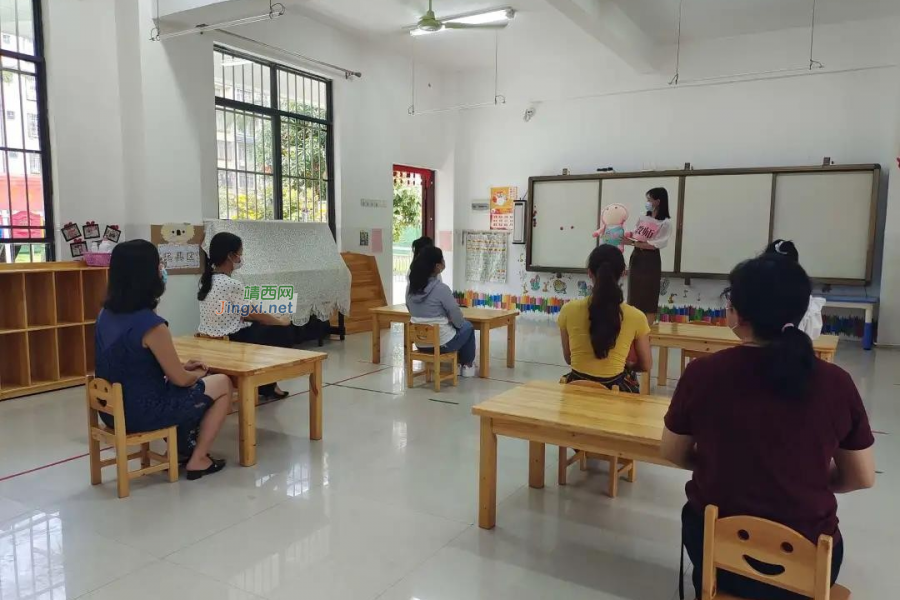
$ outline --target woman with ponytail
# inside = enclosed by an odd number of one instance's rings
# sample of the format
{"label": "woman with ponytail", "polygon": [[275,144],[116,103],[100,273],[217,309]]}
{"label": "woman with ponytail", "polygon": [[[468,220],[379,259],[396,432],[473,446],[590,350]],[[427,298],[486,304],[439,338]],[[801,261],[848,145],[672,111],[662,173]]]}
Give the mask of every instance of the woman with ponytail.
{"label": "woman with ponytail", "polygon": [[[571,301],[563,307],[558,320],[564,357],[573,370],[566,376],[568,382],[579,380],[596,381],[610,388],[616,386],[622,391],[636,393],[640,390],[632,370],[649,371],[652,367],[649,334],[650,330],[646,316],[639,310],[624,303],[620,282],[625,271],[623,254],[615,246],[599,245],[589,255],[587,269],[593,288],[590,297]],[[633,344],[639,361],[633,365],[626,364],[628,355]]]}
{"label": "woman with ponytail", "polygon": [[[738,265],[729,276],[730,286],[726,292],[728,325],[742,341],[742,345],[690,362],[678,384],[665,421],[661,453],[663,458],[694,472],[686,488],[688,502],[682,511],[683,541],[693,564],[696,593],[700,598],[703,555],[703,517],[706,505],[718,505],[721,516],[748,515],[768,519],[794,529],[815,543],[822,533],[834,537],[831,578],[836,581],[843,557],[843,542],[838,527],[836,494],[872,487],[875,475],[872,447],[874,440],[862,400],[850,376],[838,366],[816,359],[810,338],[797,327],[807,311],[811,288],[809,277],[795,259],[777,254],[766,254]],[[720,572],[717,579],[719,591],[746,599],[771,600],[802,598],[738,576]]]}
{"label": "woman with ponytail", "polygon": [[[223,302],[230,307],[244,304],[244,285],[232,277],[232,273],[243,265],[243,250],[241,238],[228,232],[219,232],[212,238],[204,271],[201,277],[197,296],[200,303],[200,324],[197,331],[203,336],[217,338],[225,337],[233,341],[288,348],[293,346],[294,334],[289,321],[264,313],[252,313],[245,316],[239,312],[222,310]],[[283,398],[289,395],[275,384],[260,387],[259,393],[266,398]]]}

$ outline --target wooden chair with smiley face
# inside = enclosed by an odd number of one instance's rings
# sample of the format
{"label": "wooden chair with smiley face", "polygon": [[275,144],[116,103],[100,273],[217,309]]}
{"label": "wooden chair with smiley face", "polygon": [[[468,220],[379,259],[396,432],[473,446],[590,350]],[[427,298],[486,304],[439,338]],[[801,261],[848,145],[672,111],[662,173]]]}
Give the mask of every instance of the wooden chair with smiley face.
{"label": "wooden chair with smiley face", "polygon": [[831,572],[833,541],[831,536],[821,535],[816,545],[797,532],[783,525],[757,517],[743,516],[719,518],[717,506],[708,505],[705,514],[702,578],[702,600],[740,600],[736,597],[718,592],[716,584],[716,570],[720,569],[816,600],[848,600],[851,596],[850,591],[839,585],[831,586]]}

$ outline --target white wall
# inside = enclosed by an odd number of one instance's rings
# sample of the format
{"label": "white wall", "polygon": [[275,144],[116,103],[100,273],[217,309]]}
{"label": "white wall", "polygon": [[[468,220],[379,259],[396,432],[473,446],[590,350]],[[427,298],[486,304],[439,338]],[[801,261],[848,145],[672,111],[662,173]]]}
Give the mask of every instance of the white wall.
{"label": "white wall", "polygon": [[[200,222],[203,217],[217,217],[217,193],[213,59],[214,38],[235,47],[234,39],[221,35],[185,36],[160,43],[148,40],[154,6],[150,0],[127,4],[110,0],[50,0],[48,36],[49,85],[59,219],[117,221],[124,225],[124,238],[149,237],[149,225],[173,221]],[[410,93],[410,64],[407,58],[376,49],[346,34],[290,13],[277,21],[242,28],[240,34],[364,72],[361,80],[348,81],[338,74],[313,68],[291,57],[244,44],[243,49],[334,78],[336,189],[338,209],[338,235],[342,250],[359,251],[359,229],[382,228],[388,237],[391,230],[392,164],[401,163],[437,169],[439,181],[452,182],[453,159],[446,124],[452,119],[438,115],[414,120],[407,115]],[[160,310],[178,334],[192,330],[197,324],[196,276],[172,276]],[[419,67],[417,97],[421,106],[430,108],[445,91],[442,74]],[[377,259],[386,290],[390,298],[391,266],[390,238],[386,237],[386,249]],[[360,208],[361,198],[385,200],[385,209]],[[452,226],[452,208],[437,217],[444,227]],[[91,30],[91,40],[70,34],[75,30]],[[445,198],[452,185],[439,187],[439,198]],[[92,68],[97,77],[83,75]]]}
{"label": "white wall", "polygon": [[[882,299],[878,337],[879,344],[896,346],[900,344],[900,267],[900,212],[900,101],[894,103],[894,126],[888,129],[895,132],[893,143],[894,155],[887,166],[891,183],[888,199],[886,223],[884,235],[884,266],[881,284],[881,295]],[[896,73],[896,79],[900,80],[900,73]]]}
{"label": "white wall", "polygon": [[[566,167],[573,173],[587,173],[609,165],[620,171],[679,168],[687,161],[699,168],[816,165],[827,155],[842,163],[894,163],[897,142],[894,124],[900,104],[900,71],[896,68],[850,71],[789,78],[780,76],[729,84],[667,86],[669,75],[639,76],[603,55],[560,61],[553,68],[547,61],[519,59],[515,68],[501,66],[501,91],[509,101],[503,107],[461,111],[456,144],[456,228],[487,229],[488,216],[470,212],[470,202],[485,197],[490,185],[517,185],[526,190],[528,176],[558,174]],[[701,43],[682,50],[682,82],[726,74],[771,70],[803,63],[802,36],[796,30]],[[832,70],[896,63],[896,40],[892,33],[900,26],[898,21],[887,23],[854,23],[841,28],[825,28],[817,33],[817,57]],[[458,257],[455,288],[522,294],[520,247],[514,246],[509,268],[510,280],[508,286],[478,286],[464,282],[462,258]],[[492,94],[493,72],[460,75],[460,95],[454,102],[473,102]],[[714,306],[722,284],[696,282],[685,300],[681,288],[675,289],[683,304],[696,304],[698,288]],[[536,116],[526,124],[522,118],[526,106],[537,107]],[[893,301],[900,306],[900,292]],[[785,57],[798,57],[786,64]]]}

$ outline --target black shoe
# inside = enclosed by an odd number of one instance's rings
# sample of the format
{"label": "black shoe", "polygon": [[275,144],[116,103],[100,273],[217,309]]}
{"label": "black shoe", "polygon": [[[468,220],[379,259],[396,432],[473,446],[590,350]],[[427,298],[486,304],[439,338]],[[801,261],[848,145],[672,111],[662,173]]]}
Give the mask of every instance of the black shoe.
{"label": "black shoe", "polygon": [[261,390],[259,395],[262,402],[267,402],[285,399],[291,394],[285,391],[276,392],[273,387],[272,389]]}
{"label": "black shoe", "polygon": [[212,463],[208,468],[201,470],[187,470],[187,479],[191,481],[199,479],[206,475],[210,475],[221,471],[226,465],[225,459],[214,459],[210,457]]}

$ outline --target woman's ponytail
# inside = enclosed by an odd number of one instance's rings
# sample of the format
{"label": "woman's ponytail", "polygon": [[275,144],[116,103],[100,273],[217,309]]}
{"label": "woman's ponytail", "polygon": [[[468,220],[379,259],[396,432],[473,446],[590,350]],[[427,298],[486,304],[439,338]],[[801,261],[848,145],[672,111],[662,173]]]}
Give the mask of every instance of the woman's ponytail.
{"label": "woman's ponytail", "polygon": [[203,301],[205,300],[212,287],[213,266],[211,259],[206,255],[204,255],[205,259],[205,263],[204,270],[201,276],[198,293],[198,300]]}
{"label": "woman's ponytail", "polygon": [[764,348],[766,355],[766,369],[768,377],[775,388],[781,390],[788,396],[795,397],[802,395],[805,391],[812,374],[815,364],[815,356],[812,342],[808,335],[793,324],[783,327],[782,332],[770,341]]}
{"label": "woman's ponytail", "polygon": [[778,254],[764,254],[759,257],[739,264],[729,275],[731,304],[741,321],[750,325],[755,339],[761,344],[765,359],[763,371],[760,375],[768,381],[776,393],[788,397],[800,397],[807,391],[816,363],[812,340],[797,327],[807,311],[812,288],[807,274],[794,259]]}
{"label": "woman's ponytail", "polygon": [[604,359],[615,345],[622,326],[622,309],[623,295],[619,283],[625,269],[624,257],[616,247],[609,245],[600,245],[591,252],[588,261],[588,272],[594,282],[588,310],[589,314],[591,345],[597,359]]}

